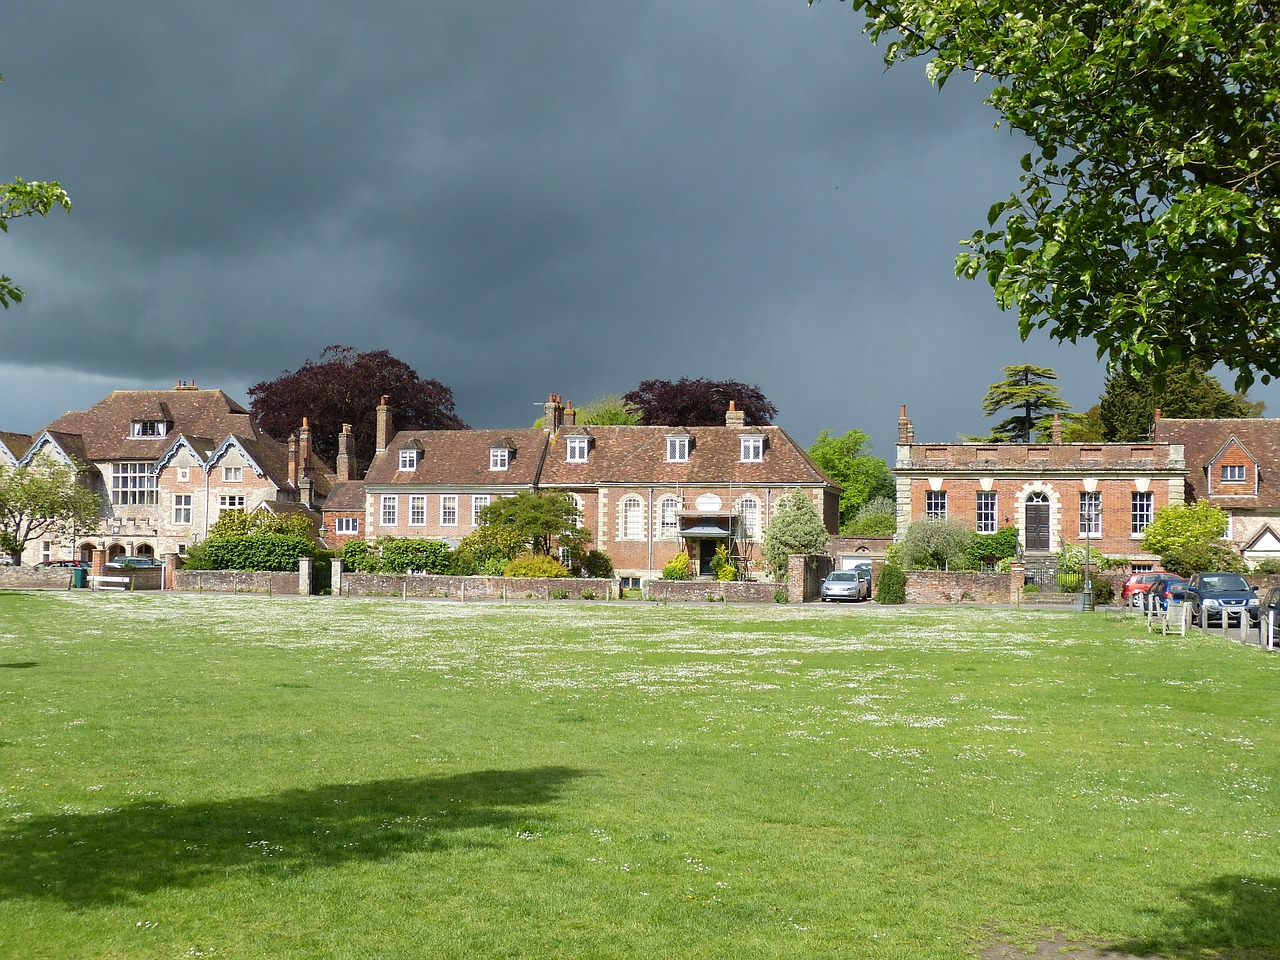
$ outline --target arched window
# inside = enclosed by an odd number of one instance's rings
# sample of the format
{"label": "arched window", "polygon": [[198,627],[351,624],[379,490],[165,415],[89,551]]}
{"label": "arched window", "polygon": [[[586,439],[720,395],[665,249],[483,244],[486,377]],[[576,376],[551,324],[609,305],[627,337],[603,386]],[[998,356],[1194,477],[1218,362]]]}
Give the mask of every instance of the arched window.
{"label": "arched window", "polygon": [[678,512],[681,507],[681,499],[674,497],[664,497],[660,502],[659,508],[660,524],[660,538],[665,539],[674,539],[678,534]]}
{"label": "arched window", "polygon": [[569,496],[573,502],[575,511],[575,515],[574,522],[577,527],[583,527],[584,509],[584,502],[582,496],[570,492]]}
{"label": "arched window", "polygon": [[750,496],[744,496],[738,501],[739,525],[739,535],[743,540],[756,541],[760,540],[760,501]]}
{"label": "arched window", "polygon": [[619,505],[619,540],[638,540],[643,539],[643,503],[639,497],[630,496],[623,499]]}

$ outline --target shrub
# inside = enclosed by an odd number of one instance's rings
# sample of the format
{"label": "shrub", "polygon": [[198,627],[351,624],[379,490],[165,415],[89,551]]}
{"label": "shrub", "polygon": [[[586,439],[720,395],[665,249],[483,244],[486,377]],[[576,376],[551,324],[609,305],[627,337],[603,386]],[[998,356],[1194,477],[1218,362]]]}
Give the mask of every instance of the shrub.
{"label": "shrub", "polygon": [[713,571],[718,581],[728,582],[737,580],[737,569],[730,558],[727,546],[721,544],[716,550],[711,563]]}
{"label": "shrub", "polygon": [[1099,579],[1093,581],[1093,586],[1094,600],[1095,604],[1107,605],[1113,602],[1115,594],[1114,584],[1108,579]]}
{"label": "shrub", "polygon": [[344,567],[349,570],[368,573],[377,572],[378,568],[378,555],[373,546],[364,540],[354,540],[345,544],[342,550],[342,556]]}
{"label": "shrub", "polygon": [[1267,558],[1258,563],[1254,569],[1255,573],[1271,575],[1280,574],[1280,559],[1272,558]]}
{"label": "shrub", "polygon": [[893,536],[897,529],[897,509],[895,499],[888,497],[875,497],[865,503],[857,512],[845,535],[869,537],[880,537]]}
{"label": "shrub", "polygon": [[1039,584],[1033,583],[1029,583],[1024,586],[1023,591],[1025,593],[1033,593],[1037,594],[1040,592],[1040,588]]}
{"label": "shrub", "polygon": [[881,569],[877,585],[876,602],[882,604],[902,604],[906,602],[906,578],[903,569],[895,564],[886,564]]}
{"label": "shrub", "polygon": [[685,553],[677,553],[664,567],[661,579],[666,580],[688,580],[692,579],[689,556]]}
{"label": "shrub", "polygon": [[522,533],[510,527],[492,526],[483,526],[478,528],[461,541],[457,553],[456,564],[458,569],[475,569],[490,575],[499,575],[509,562],[527,549],[527,543]]}
{"label": "shrub", "polygon": [[957,523],[948,520],[930,519],[915,522],[908,527],[900,547],[900,555],[903,567],[909,569],[963,570],[976,566],[969,561],[968,551],[973,533]]}
{"label": "shrub", "polygon": [[776,579],[786,579],[788,557],[797,554],[817,554],[825,552],[829,535],[811,499],[804,493],[798,490],[781,499],[770,525],[765,529],[760,551]]}
{"label": "shrub", "polygon": [[784,604],[789,602],[789,598],[787,590],[784,588],[777,588],[774,593],[774,603]]}
{"label": "shrub", "polygon": [[568,598],[568,590],[564,588],[557,588],[550,591],[549,596],[552,599],[563,600]]}
{"label": "shrub", "polygon": [[300,556],[314,557],[317,548],[307,537],[290,534],[256,533],[241,537],[212,537],[204,541],[205,555],[212,569],[255,571],[286,571],[297,570]]}
{"label": "shrub", "polygon": [[453,552],[443,541],[412,538],[387,537],[378,539],[377,544],[380,549],[380,569],[387,573],[424,572],[435,574],[449,574],[454,570]]}
{"label": "shrub", "polygon": [[1018,529],[1013,526],[1006,526],[991,534],[972,533],[965,553],[971,565],[975,568],[985,563],[997,564],[1002,561],[1008,560],[1016,555],[1018,544]]}
{"label": "shrub", "polygon": [[581,568],[584,576],[591,578],[606,579],[612,577],[614,568],[610,557],[602,551],[594,549],[589,551],[582,557]]}
{"label": "shrub", "polygon": [[587,600],[592,600],[596,599],[595,593],[590,589],[584,589],[582,592],[582,599]]}
{"label": "shrub", "polygon": [[570,576],[568,569],[557,560],[547,555],[535,554],[525,554],[515,558],[507,564],[503,575],[509,577],[538,578],[557,578]]}

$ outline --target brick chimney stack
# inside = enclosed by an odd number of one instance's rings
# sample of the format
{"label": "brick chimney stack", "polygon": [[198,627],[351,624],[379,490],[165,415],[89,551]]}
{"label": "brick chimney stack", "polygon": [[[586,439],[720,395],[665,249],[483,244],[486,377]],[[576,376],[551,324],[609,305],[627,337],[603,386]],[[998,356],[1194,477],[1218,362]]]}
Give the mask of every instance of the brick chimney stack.
{"label": "brick chimney stack", "polygon": [[733,428],[745,428],[745,412],[737,409],[735,401],[730,400],[728,410],[726,413],[726,426]]}
{"label": "brick chimney stack", "polygon": [[571,401],[566,401],[563,416],[563,425],[571,427],[576,426],[576,411],[573,409]]}
{"label": "brick chimney stack", "polygon": [[298,451],[299,445],[297,432],[290,433],[288,444],[288,472],[287,479],[289,486],[293,489],[297,489],[299,475],[298,464]]}
{"label": "brick chimney stack", "polygon": [[392,430],[392,421],[391,410],[388,397],[383,395],[377,408],[376,435],[375,455],[383,453],[387,448]]}
{"label": "brick chimney stack", "polygon": [[312,452],[312,437],[308,419],[304,416],[299,434],[298,473],[299,477],[307,476],[310,471],[310,463]]}
{"label": "brick chimney stack", "polygon": [[914,443],[914,431],[912,423],[908,417],[906,411],[906,404],[900,405],[900,415],[898,419],[898,445],[908,445]]}
{"label": "brick chimney stack", "polygon": [[351,444],[353,440],[353,428],[351,424],[343,423],[341,432],[338,437],[338,451],[336,461],[336,477],[339,482],[354,480],[354,465],[351,454]]}
{"label": "brick chimney stack", "polygon": [[563,422],[563,409],[560,396],[553,393],[548,395],[548,400],[544,405],[544,429],[550,433],[554,434],[558,432]]}
{"label": "brick chimney stack", "polygon": [[1053,444],[1062,444],[1062,428],[1061,417],[1059,413],[1054,413],[1051,428],[1051,440]]}

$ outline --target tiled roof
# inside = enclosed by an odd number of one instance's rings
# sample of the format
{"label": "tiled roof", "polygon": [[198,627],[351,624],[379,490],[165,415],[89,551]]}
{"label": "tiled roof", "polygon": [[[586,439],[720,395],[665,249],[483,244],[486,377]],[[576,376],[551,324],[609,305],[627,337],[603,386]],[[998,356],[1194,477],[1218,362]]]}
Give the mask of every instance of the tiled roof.
{"label": "tiled roof", "polygon": [[1187,482],[1196,499],[1203,499],[1207,496],[1209,466],[1233,436],[1259,464],[1259,485],[1256,499],[1250,497],[1250,505],[1259,508],[1280,508],[1280,419],[1162,419],[1155,421],[1155,435],[1159,441],[1183,444],[1187,469]]}
{"label": "tiled roof", "polygon": [[364,481],[345,481],[334,484],[330,493],[323,505],[324,511],[357,512],[363,512],[365,508],[366,486]]}
{"label": "tiled roof", "polygon": [[[565,486],[607,484],[690,484],[711,485],[820,484],[837,486],[780,427],[738,427],[725,426],[681,428],[658,426],[592,426],[588,428],[592,441],[586,463],[566,463],[566,436],[583,434],[584,429],[565,428],[551,441],[541,479],[542,486]],[[745,435],[765,436],[763,462],[742,462],[739,437]],[[691,436],[688,461],[667,462],[667,436]]]}
{"label": "tiled roof", "polygon": [[[168,449],[176,433],[209,437],[224,437],[230,434],[257,438],[262,435],[252,422],[248,411],[220,390],[171,389],[147,391],[115,391],[85,411],[68,412],[46,428],[60,433],[81,435],[87,458],[96,461],[129,460],[156,460]],[[134,439],[130,437],[133,421],[163,420],[172,424],[166,437]]]}
{"label": "tiled roof", "polygon": [[[367,484],[403,484],[433,486],[531,486],[536,482],[546,443],[546,433],[536,429],[520,430],[462,430],[402,431],[396,434],[385,452],[375,457],[365,477]],[[415,441],[422,447],[416,470],[399,471],[399,452]],[[509,466],[506,470],[490,470],[490,450],[495,447],[506,447],[512,451]]]}
{"label": "tiled roof", "polygon": [[0,443],[6,447],[15,459],[21,459],[30,447],[32,443],[32,439],[29,435],[0,431]]}

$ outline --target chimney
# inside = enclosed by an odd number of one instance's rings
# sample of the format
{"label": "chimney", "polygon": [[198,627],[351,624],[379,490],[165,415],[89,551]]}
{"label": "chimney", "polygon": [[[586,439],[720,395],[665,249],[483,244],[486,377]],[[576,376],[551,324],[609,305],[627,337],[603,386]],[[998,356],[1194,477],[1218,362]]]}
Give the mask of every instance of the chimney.
{"label": "chimney", "polygon": [[1051,428],[1051,442],[1054,444],[1062,444],[1062,428],[1061,417],[1059,413],[1054,413]]}
{"label": "chimney", "polygon": [[341,432],[338,437],[338,451],[336,461],[336,478],[339,482],[354,480],[354,465],[351,455],[351,444],[353,440],[353,428],[351,424],[343,423]]}
{"label": "chimney", "polygon": [[563,416],[563,425],[571,427],[576,426],[576,412],[572,407],[571,401],[567,401],[565,405]]}
{"label": "chimney", "polygon": [[288,445],[288,473],[287,480],[291,489],[297,489],[299,473],[298,466],[298,434],[295,432],[290,434]]}
{"label": "chimney", "polygon": [[383,395],[377,408],[376,436],[375,455],[383,453],[386,449],[392,432],[392,418],[388,397]]}
{"label": "chimney", "polygon": [[733,428],[741,428],[745,427],[745,412],[737,410],[735,401],[730,400],[728,410],[726,414],[726,426]]}
{"label": "chimney", "polygon": [[314,505],[313,486],[313,481],[308,477],[304,477],[299,481],[300,502],[307,507],[311,509]]}
{"label": "chimney", "polygon": [[307,476],[310,471],[310,462],[312,451],[312,438],[308,418],[304,416],[299,434],[298,473],[299,477]]}
{"label": "chimney", "polygon": [[548,400],[544,405],[544,429],[553,434],[557,433],[563,422],[563,409],[560,396],[555,394],[549,394]]}
{"label": "chimney", "polygon": [[898,419],[898,444],[903,445],[914,444],[914,430],[911,420],[907,417],[906,410],[906,404],[900,405],[900,415]]}

